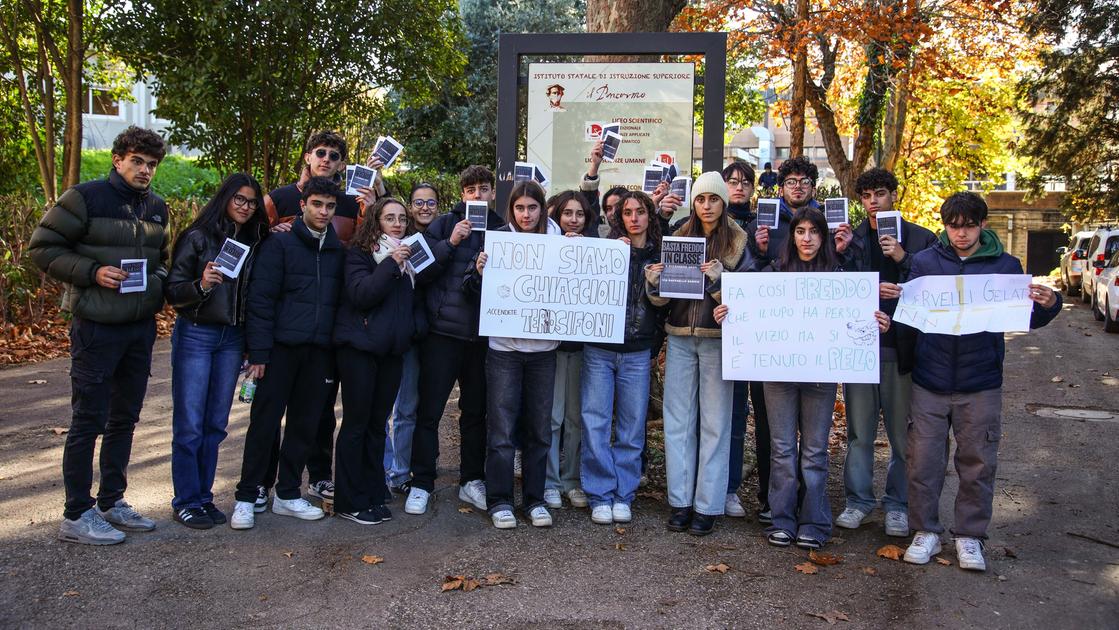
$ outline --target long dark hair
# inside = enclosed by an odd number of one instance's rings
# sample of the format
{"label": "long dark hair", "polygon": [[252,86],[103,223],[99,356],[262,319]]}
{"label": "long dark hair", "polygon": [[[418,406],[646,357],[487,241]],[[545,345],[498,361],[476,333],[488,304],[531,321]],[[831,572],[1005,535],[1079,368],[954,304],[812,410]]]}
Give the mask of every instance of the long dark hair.
{"label": "long dark hair", "polygon": [[713,231],[710,235],[705,235],[702,223],[696,213],[693,200],[690,215],[675,235],[679,236],[706,238],[708,260],[720,260],[734,253],[734,235],[732,230],[727,201],[719,197],[724,206]]}
{"label": "long dark hair", "polygon": [[548,218],[545,194],[541,186],[534,181],[523,181],[516,184],[511,191],[506,212],[506,221],[512,232],[522,232],[516,224],[513,208],[516,200],[526,196],[536,200],[540,207],[540,215],[534,233],[546,234],[548,230]]}
{"label": "long dark hair", "polygon": [[375,202],[363,220],[350,242],[350,246],[370,253],[374,251],[374,247],[378,242],[383,233],[380,226],[380,218],[385,206],[392,204],[400,205],[404,210],[404,214],[406,218],[405,235],[409,235],[414,232],[413,220],[407,206],[401,201],[392,197],[382,197]]}
{"label": "long dark hair", "polygon": [[232,223],[227,214],[227,209],[233,198],[243,186],[253,188],[257,205],[250,219],[237,232],[238,241],[252,246],[260,237],[263,227],[268,226],[268,218],[265,210],[262,190],[256,179],[245,173],[235,173],[226,177],[213,196],[199,212],[193,222],[177,236],[173,247],[177,248],[180,241],[189,231],[200,230],[209,238],[222,243],[226,237],[231,235],[229,229]]}
{"label": "long dark hair", "polygon": [[[839,262],[824,214],[819,209],[808,207],[803,207],[796,211],[789,225],[789,231],[784,249],[780,253],[778,263],[780,271],[797,272],[821,271],[830,272],[837,269]],[[814,259],[807,262],[800,260],[795,240],[795,231],[797,226],[802,223],[808,223],[817,230],[821,236],[822,242]]]}
{"label": "long dark hair", "polygon": [[654,243],[658,247],[662,237],[661,230],[661,222],[657,213],[655,204],[649,195],[641,191],[627,191],[621,198],[620,202],[621,206],[615,214],[611,227],[609,238],[616,239],[629,234],[625,231],[622,213],[626,202],[630,199],[636,199],[646,210],[649,217],[648,226],[646,230],[646,239],[648,243]]}
{"label": "long dark hair", "polygon": [[559,193],[548,200],[549,215],[558,225],[564,209],[571,200],[577,201],[583,210],[584,224],[581,233],[585,236],[597,237],[597,218],[591,210],[584,195],[580,191],[567,190]]}

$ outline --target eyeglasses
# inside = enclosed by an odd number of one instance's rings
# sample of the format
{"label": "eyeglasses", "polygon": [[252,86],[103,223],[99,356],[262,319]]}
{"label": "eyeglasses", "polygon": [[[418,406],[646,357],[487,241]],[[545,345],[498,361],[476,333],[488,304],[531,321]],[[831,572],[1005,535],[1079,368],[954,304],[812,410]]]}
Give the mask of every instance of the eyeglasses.
{"label": "eyeglasses", "polygon": [[815,184],[812,178],[803,178],[799,179],[791,178],[787,178],[782,183],[782,185],[791,188],[810,187]]}
{"label": "eyeglasses", "polygon": [[329,151],[323,148],[319,148],[313,153],[317,158],[321,159],[325,157],[329,154],[330,161],[337,161],[341,159],[341,154],[337,151]]}
{"label": "eyeglasses", "polygon": [[404,224],[407,222],[407,218],[402,215],[386,215],[382,217],[381,216],[381,220],[387,223],[394,224]]}
{"label": "eyeglasses", "polygon": [[237,192],[232,198],[232,201],[235,206],[243,208],[246,207],[250,209],[256,209],[258,205],[258,200],[255,198],[248,198]]}
{"label": "eyeglasses", "polygon": [[436,208],[438,204],[437,200],[433,199],[413,199],[412,202],[412,206],[417,209],[422,209],[425,207],[432,209]]}
{"label": "eyeglasses", "polygon": [[742,179],[736,178],[731,178],[726,180],[726,183],[728,187],[734,188],[747,185],[752,185],[752,183]]}

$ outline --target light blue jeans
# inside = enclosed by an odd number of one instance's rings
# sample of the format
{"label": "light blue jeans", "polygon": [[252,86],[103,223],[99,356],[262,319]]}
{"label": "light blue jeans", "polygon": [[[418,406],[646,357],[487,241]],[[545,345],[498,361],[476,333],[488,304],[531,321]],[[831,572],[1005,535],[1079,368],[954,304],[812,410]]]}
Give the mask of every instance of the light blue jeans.
{"label": "light blue jeans", "polygon": [[[828,465],[828,442],[836,397],[837,385],[833,383],[801,383],[765,382],[764,388],[771,438],[771,462],[769,500],[773,522],[766,532],[784,531],[794,536],[808,536],[822,543],[829,541],[832,525],[832,515],[826,492]],[[798,464],[805,491],[798,501]]]}
{"label": "light blue jeans", "polygon": [[899,374],[897,361],[882,360],[880,364],[880,384],[844,384],[844,396],[846,405],[848,446],[844,467],[844,481],[846,497],[846,507],[858,509],[868,513],[876,507],[877,502],[873,488],[875,442],[881,409],[890,449],[882,506],[885,510],[906,512],[908,503],[906,470],[907,422],[912,386],[911,376]]}
{"label": "light blue jeans", "polygon": [[693,507],[695,512],[705,515],[722,515],[724,511],[729,472],[731,417],[733,382],[722,380],[721,338],[714,338],[668,335],[664,401],[664,423],[668,502],[674,508]]}
{"label": "light blue jeans", "polygon": [[[564,492],[580,487],[579,460],[581,428],[580,377],[583,367],[583,350],[574,352],[556,351],[556,374],[551,415],[551,442],[547,462],[546,488],[555,489]],[[562,431],[562,465],[561,462],[561,427]]]}
{"label": "light blue jeans", "polygon": [[388,483],[394,486],[400,486],[409,481],[411,477],[410,464],[412,445],[412,437],[415,427],[418,402],[419,361],[417,348],[413,347],[403,356],[403,369],[400,388],[396,398],[394,409],[390,422],[391,429],[386,438],[384,466]]}
{"label": "light blue jeans", "polygon": [[[581,484],[591,507],[615,503],[632,504],[641,477],[641,456],[644,446],[646,416],[649,390],[650,352],[646,350],[628,353],[618,353],[586,345],[583,354],[583,367],[581,383],[582,415]],[[613,415],[617,418],[612,445],[611,440]]]}

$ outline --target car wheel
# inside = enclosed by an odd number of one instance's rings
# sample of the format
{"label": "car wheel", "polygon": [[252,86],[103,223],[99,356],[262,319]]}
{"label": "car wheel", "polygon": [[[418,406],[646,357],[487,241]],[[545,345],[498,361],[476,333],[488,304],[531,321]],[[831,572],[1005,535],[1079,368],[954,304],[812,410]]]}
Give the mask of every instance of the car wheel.
{"label": "car wheel", "polygon": [[1061,277],[1063,285],[1064,292],[1067,297],[1071,297],[1074,293],[1067,273],[1062,271]]}
{"label": "car wheel", "polygon": [[1087,304],[1091,303],[1092,299],[1091,293],[1089,293],[1086,286],[1083,280],[1080,289],[1081,297],[1081,301],[1083,304]]}
{"label": "car wheel", "polygon": [[1091,308],[1094,316],[1097,321],[1105,321],[1105,315],[1101,312],[1100,308],[1100,304],[1096,292],[1093,292],[1092,299],[1092,304]]}
{"label": "car wheel", "polygon": [[1104,330],[1109,333],[1119,333],[1119,319],[1111,317],[1110,298],[1107,298],[1105,302]]}

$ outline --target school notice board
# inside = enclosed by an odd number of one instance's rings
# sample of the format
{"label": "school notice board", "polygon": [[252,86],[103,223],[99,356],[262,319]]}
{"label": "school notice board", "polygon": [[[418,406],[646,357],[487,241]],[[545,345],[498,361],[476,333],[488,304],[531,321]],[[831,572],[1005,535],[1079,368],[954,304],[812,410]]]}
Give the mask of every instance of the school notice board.
{"label": "school notice board", "polygon": [[785,382],[879,383],[879,333],[875,313],[878,307],[878,273],[838,273],[723,273],[722,278],[722,300],[730,309],[722,328],[722,356],[723,378],[727,380]]}

